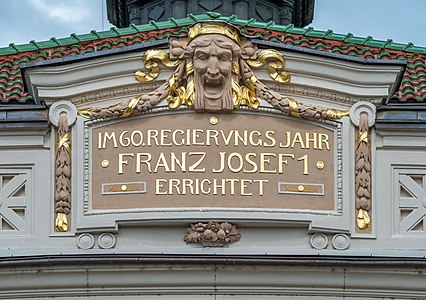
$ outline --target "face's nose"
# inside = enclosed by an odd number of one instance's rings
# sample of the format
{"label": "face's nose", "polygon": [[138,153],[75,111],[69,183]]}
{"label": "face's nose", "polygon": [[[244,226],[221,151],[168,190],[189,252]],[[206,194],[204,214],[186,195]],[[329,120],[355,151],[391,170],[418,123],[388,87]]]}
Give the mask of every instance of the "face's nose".
{"label": "face's nose", "polygon": [[208,75],[216,76],[219,75],[219,69],[217,63],[217,58],[215,56],[211,56],[208,63],[207,72]]}

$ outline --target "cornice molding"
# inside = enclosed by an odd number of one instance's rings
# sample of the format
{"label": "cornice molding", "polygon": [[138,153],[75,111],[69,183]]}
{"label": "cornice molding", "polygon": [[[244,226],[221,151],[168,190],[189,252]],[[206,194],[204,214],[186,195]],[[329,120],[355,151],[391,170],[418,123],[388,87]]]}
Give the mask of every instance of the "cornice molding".
{"label": "cornice molding", "polygon": [[[133,296],[144,299],[153,296],[170,298],[195,296],[220,294],[222,298],[232,294],[232,299],[258,299],[263,296],[272,295],[286,297],[298,295],[303,299],[334,297],[361,297],[366,300],[375,297],[395,297],[399,299],[421,299],[425,296],[424,277],[418,274],[425,268],[424,260],[414,260],[379,258],[366,258],[352,257],[344,261],[337,257],[275,257],[271,258],[247,257],[211,257],[128,255],[124,256],[108,255],[99,256],[88,255],[84,256],[34,257],[21,262],[19,258],[12,258],[0,263],[2,271],[0,275],[0,299],[53,296],[58,297]],[[18,282],[15,278],[18,274],[22,280]],[[32,276],[37,276],[37,280],[31,280]]]}

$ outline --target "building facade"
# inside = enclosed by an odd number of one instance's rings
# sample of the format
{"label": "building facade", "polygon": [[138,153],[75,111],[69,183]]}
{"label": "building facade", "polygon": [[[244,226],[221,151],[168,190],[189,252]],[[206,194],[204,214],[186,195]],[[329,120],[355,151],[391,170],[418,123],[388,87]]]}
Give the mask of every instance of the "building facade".
{"label": "building facade", "polygon": [[125,299],[424,299],[426,179],[424,98],[426,94],[425,49],[370,39],[221,16],[215,12],[123,28],[0,49],[1,149],[0,298]]}

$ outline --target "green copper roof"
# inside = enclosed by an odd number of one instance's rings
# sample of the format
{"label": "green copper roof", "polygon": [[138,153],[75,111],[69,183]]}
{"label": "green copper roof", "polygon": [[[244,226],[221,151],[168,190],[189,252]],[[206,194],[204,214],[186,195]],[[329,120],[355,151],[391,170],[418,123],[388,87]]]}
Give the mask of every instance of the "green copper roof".
{"label": "green copper roof", "polygon": [[118,29],[114,27],[107,31],[99,32],[93,31],[87,34],[78,35],[72,34],[66,38],[52,38],[47,41],[37,42],[33,41],[24,45],[11,45],[5,48],[0,48],[0,104],[17,103],[28,104],[36,101],[25,89],[20,68],[22,63],[66,57],[138,44],[148,41],[162,40],[173,34],[179,34],[187,31],[188,26],[203,20],[219,20],[228,22],[239,27],[241,31],[249,35],[258,35],[262,40],[340,54],[360,57],[366,59],[401,59],[407,61],[407,67],[399,91],[392,95],[391,102],[406,103],[426,103],[426,48],[414,46],[412,43],[404,44],[395,43],[391,40],[384,41],[376,40],[371,37],[358,37],[351,34],[335,34],[332,30],[320,31],[309,28],[297,28],[291,25],[286,26],[278,25],[273,22],[263,23],[259,22],[254,19],[246,20],[241,20],[234,16],[227,17],[214,13],[206,13],[198,16],[190,15],[186,18],[176,20],[172,19],[162,22],[151,22],[147,24]]}
{"label": "green copper roof", "polygon": [[383,41],[374,39],[370,36],[366,37],[358,37],[354,36],[350,33],[345,35],[335,33],[331,30],[325,31],[316,30],[310,27],[306,28],[297,28],[292,25],[285,26],[276,24],[272,21],[267,23],[257,22],[255,19],[245,20],[238,19],[235,15],[229,16],[221,16],[220,14],[212,12],[208,12],[204,14],[195,16],[191,14],[186,18],[180,19],[169,18],[169,20],[160,22],[151,21],[147,24],[139,25],[131,25],[126,28],[116,28],[114,27],[107,31],[98,32],[92,31],[88,34],[83,34],[79,35],[73,34],[65,38],[52,38],[47,41],[43,41],[39,42],[31,41],[27,44],[20,45],[10,44],[8,47],[0,48],[0,56],[13,54],[21,52],[31,51],[73,44],[81,42],[87,42],[103,38],[109,38],[149,31],[158,30],[175,27],[188,26],[198,21],[209,20],[216,20],[225,21],[235,25],[244,26],[248,26],[256,28],[303,35],[309,37],[322,38],[373,47],[395,50],[405,51],[422,54],[426,54],[426,47],[420,47],[416,46],[411,43],[406,44],[396,43],[391,40]]}

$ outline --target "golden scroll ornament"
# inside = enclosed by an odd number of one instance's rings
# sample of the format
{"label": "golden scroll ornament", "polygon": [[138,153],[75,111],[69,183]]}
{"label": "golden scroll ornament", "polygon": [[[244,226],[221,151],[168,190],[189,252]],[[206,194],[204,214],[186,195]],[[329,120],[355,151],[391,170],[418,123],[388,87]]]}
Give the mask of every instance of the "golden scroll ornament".
{"label": "golden scroll ornament", "polygon": [[153,80],[158,77],[160,72],[160,68],[157,61],[161,62],[164,66],[172,68],[177,66],[181,62],[178,60],[170,60],[168,53],[163,50],[149,50],[145,52],[143,59],[145,68],[149,69],[149,73],[147,74],[141,71],[137,71],[135,74],[135,79],[141,82],[148,82]]}
{"label": "golden scroll ornament", "polygon": [[248,65],[255,68],[259,68],[265,65],[269,60],[268,71],[271,78],[276,81],[283,83],[287,83],[290,81],[291,77],[290,73],[286,71],[279,72],[276,70],[284,68],[285,60],[283,56],[279,51],[272,49],[264,50],[258,53],[256,60],[247,60]]}

